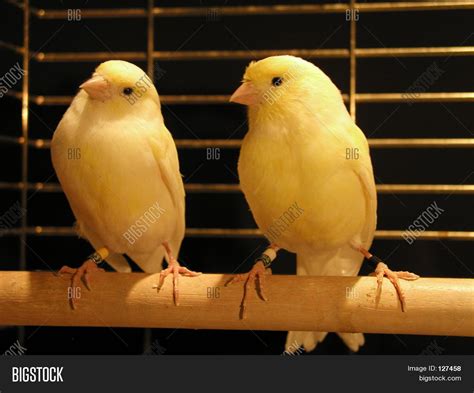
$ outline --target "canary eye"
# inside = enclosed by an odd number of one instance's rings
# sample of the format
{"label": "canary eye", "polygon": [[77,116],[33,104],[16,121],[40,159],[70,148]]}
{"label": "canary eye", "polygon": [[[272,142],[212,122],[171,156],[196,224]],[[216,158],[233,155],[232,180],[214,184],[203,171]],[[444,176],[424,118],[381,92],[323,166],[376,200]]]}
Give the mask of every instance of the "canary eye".
{"label": "canary eye", "polygon": [[283,83],[283,79],[280,77],[274,77],[271,82],[273,86],[277,87],[281,85]]}
{"label": "canary eye", "polygon": [[129,87],[127,87],[123,89],[123,94],[127,95],[131,95],[133,92],[133,88]]}

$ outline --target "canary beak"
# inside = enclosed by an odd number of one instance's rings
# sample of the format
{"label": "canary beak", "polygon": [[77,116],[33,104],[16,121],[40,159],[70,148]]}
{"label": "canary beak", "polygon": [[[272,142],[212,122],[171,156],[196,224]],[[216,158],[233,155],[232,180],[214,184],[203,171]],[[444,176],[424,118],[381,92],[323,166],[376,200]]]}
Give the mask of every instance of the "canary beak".
{"label": "canary beak", "polygon": [[97,99],[98,100],[103,101],[111,97],[111,93],[109,88],[109,84],[107,80],[99,74],[94,73],[92,77],[81,85],[80,84],[80,88],[86,91],[89,96],[93,99]]}
{"label": "canary beak", "polygon": [[258,103],[258,92],[254,85],[250,82],[245,82],[234,92],[229,101],[231,102],[238,103],[245,105],[253,105]]}

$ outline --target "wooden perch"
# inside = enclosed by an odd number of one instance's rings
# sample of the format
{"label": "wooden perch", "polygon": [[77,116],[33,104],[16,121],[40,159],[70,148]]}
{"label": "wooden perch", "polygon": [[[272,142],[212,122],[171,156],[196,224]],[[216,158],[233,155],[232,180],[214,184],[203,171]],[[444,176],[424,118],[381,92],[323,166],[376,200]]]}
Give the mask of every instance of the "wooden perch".
{"label": "wooden perch", "polygon": [[92,291],[83,288],[77,309],[73,311],[70,307],[68,299],[70,281],[68,276],[59,277],[47,272],[0,272],[0,325],[80,326],[139,327],[207,329],[300,330],[409,334],[460,336],[474,336],[474,279],[424,278],[411,282],[401,281],[406,294],[407,311],[403,313],[394,288],[385,278],[380,299],[376,295],[376,282],[374,277],[324,277],[268,276],[266,286],[269,302],[262,301],[253,289],[250,293],[246,320],[239,319],[240,305],[243,291],[243,283],[224,286],[231,276],[218,274],[208,274],[193,278],[180,277],[180,306],[174,306],[172,296],[172,281],[168,278],[160,292],[151,287],[158,282],[158,275],[138,273],[96,273],[91,277]]}

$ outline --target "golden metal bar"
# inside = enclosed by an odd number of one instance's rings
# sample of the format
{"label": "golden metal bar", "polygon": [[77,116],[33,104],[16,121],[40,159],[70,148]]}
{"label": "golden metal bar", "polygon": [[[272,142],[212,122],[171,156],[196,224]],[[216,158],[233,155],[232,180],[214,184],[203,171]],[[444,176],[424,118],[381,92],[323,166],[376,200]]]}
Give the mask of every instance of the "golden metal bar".
{"label": "golden metal bar", "polygon": [[[417,239],[422,240],[444,240],[467,241],[474,241],[474,231],[426,231],[418,235]],[[375,239],[392,240],[398,240],[402,238],[406,231],[396,230],[377,230],[375,234]]]}
{"label": "golden metal bar", "polygon": [[227,237],[236,238],[257,238],[263,236],[260,230],[251,228],[247,229],[242,229],[204,228],[186,228],[186,237],[214,237],[223,238]]}
{"label": "golden metal bar", "polygon": [[260,59],[272,56],[285,55],[291,55],[309,59],[314,58],[347,58],[349,55],[349,50],[342,48],[335,48],[331,49],[283,49],[245,50],[214,50],[192,51],[158,51],[154,54],[157,59],[166,60],[247,60]]}
{"label": "golden metal bar", "polygon": [[154,16],[153,14],[154,0],[148,0],[147,7],[147,52],[146,56],[147,62],[147,73],[152,82],[154,80],[154,55],[153,57],[154,51]]}
{"label": "golden metal bar", "polygon": [[474,138],[378,138],[368,139],[371,148],[474,148]]}
{"label": "golden metal bar", "polygon": [[17,99],[21,101],[22,99],[22,92],[19,92],[12,89],[9,89],[5,94],[5,96],[8,96]]}
{"label": "golden metal bar", "polygon": [[[427,184],[377,184],[376,189],[379,194],[451,194],[470,195],[474,194],[474,185],[449,185]],[[188,193],[230,193],[241,192],[239,184],[203,183],[190,183],[185,184],[185,188]]]}
{"label": "golden metal bar", "polygon": [[[349,109],[351,117],[356,122],[356,36],[357,32],[356,27],[356,12],[358,12],[355,7],[355,0],[350,0],[350,7],[349,11],[351,12],[350,17],[350,62],[349,66],[350,76],[349,74],[350,81],[349,104]],[[346,13],[346,21],[347,19],[347,11]],[[358,13],[357,16],[358,19]]]}
{"label": "golden metal bar", "polygon": [[[148,76],[152,82],[155,82],[155,70],[154,49],[155,43],[154,37],[155,33],[154,24],[155,21],[153,11],[154,4],[154,0],[148,0],[147,5],[147,52],[146,56],[147,62],[147,72]],[[143,344],[145,352],[151,344],[151,329],[145,329],[144,334],[144,340]]]}
{"label": "golden metal bar", "polygon": [[469,195],[474,194],[474,185],[456,185],[422,184],[377,184],[376,186],[378,194],[454,194]]}
{"label": "golden metal bar", "polygon": [[[36,139],[34,140],[29,140],[28,143],[30,147],[34,147],[39,149],[43,149],[50,148],[51,144],[51,140],[49,139]],[[24,141],[20,141],[20,143],[24,143]]]}
{"label": "golden metal bar", "polygon": [[[454,148],[474,148],[474,138],[373,138],[368,140],[368,141],[371,148]],[[177,147],[183,149],[198,149],[215,147],[224,148],[240,148],[242,141],[239,139],[204,139],[200,140],[194,139],[176,139],[175,142]]]}
{"label": "golden metal bar", "polygon": [[[236,229],[232,228],[186,228],[186,237],[233,238],[259,238],[263,236],[260,230],[252,228],[245,229],[245,228]],[[35,226],[33,227],[27,227],[25,231],[20,228],[4,229],[0,229],[0,236],[19,236],[23,232],[29,235],[46,236],[77,236],[76,230],[72,227],[52,227]],[[463,241],[474,241],[474,231],[425,231],[417,237],[420,240],[436,240],[440,239],[444,240]],[[375,234],[375,239],[392,240],[402,240],[405,230],[377,230]]]}
{"label": "golden metal bar", "polygon": [[184,149],[198,149],[215,147],[224,148],[240,148],[242,140],[238,139],[175,139],[176,147]]}
{"label": "golden metal bar", "polygon": [[[374,149],[383,148],[474,148],[474,138],[377,138],[368,139],[370,147]],[[181,149],[201,149],[214,147],[231,149],[240,148],[242,141],[239,139],[175,139],[176,146]],[[30,147],[34,147],[40,149],[50,149],[51,139],[30,139],[28,143]],[[22,137],[18,137],[0,136],[0,143],[23,144],[24,142]]]}
{"label": "golden metal bar", "polygon": [[[474,102],[474,92],[442,92],[438,93],[418,93],[413,97],[409,93],[406,97],[404,93],[359,93],[355,94],[355,99],[357,103],[403,103],[407,101],[428,103],[433,102]],[[163,95],[159,97],[163,105],[213,105],[228,104],[230,95]],[[35,96],[30,96],[30,101],[38,105],[61,106],[65,106],[69,105],[73,98],[72,96],[48,96],[39,95]],[[18,98],[21,94],[10,90],[6,95]],[[342,94],[344,101],[348,102],[349,98],[348,94]]]}
{"label": "golden metal bar", "polygon": [[[227,104],[230,97],[230,95],[161,95],[160,98],[161,103],[166,105],[202,105],[223,104]],[[46,106],[69,106],[74,96],[48,96],[38,95],[36,96],[31,96],[30,101],[37,105]],[[11,91],[6,94],[16,98],[16,93]]]}
{"label": "golden metal bar", "polygon": [[[211,10],[219,15],[225,16],[256,15],[277,15],[300,14],[330,13],[337,12],[344,12],[347,7],[343,4],[326,4],[324,5],[298,5],[290,6],[286,5],[264,6],[237,6],[215,7],[154,7],[153,12],[154,16],[161,17],[205,17]],[[146,13],[143,9],[135,8],[127,8],[125,9],[84,9],[82,12],[82,18],[124,18],[145,17]],[[38,9],[35,15],[43,19],[62,19],[66,17],[66,10],[54,9]]]}
{"label": "golden metal bar", "polygon": [[[172,60],[176,61],[221,60],[257,59],[279,55],[291,55],[306,58],[347,58],[350,52],[346,49],[286,49],[284,50],[257,50],[253,51],[243,50],[237,50],[233,51],[227,50],[179,51],[157,51],[153,52],[154,59],[166,61]],[[40,52],[35,57],[36,60],[44,62],[73,62],[96,61],[104,61],[110,59],[111,55],[110,52],[81,52],[77,53],[71,52]],[[114,52],[113,57],[119,59],[133,61],[141,61],[145,60],[146,56],[144,52]]]}
{"label": "golden metal bar", "polygon": [[[232,229],[210,228],[188,228],[186,231],[186,237],[225,237],[250,238],[261,237],[263,236],[260,230],[256,229]],[[418,239],[423,240],[436,240],[438,239],[470,241],[474,240],[474,231],[425,231],[418,236]],[[403,239],[404,230],[378,230],[375,234],[375,239],[398,240]]]}
{"label": "golden metal bar", "polygon": [[22,144],[21,139],[21,137],[15,137],[0,135],[0,143],[11,144],[19,145]]}
{"label": "golden metal bar", "polygon": [[110,60],[111,58],[130,61],[143,61],[147,58],[145,52],[116,52],[112,53],[108,52],[38,52],[33,58],[38,61],[43,62],[100,62]]}
{"label": "golden metal bar", "polygon": [[408,100],[412,102],[474,102],[474,92],[437,92],[435,93],[417,93],[413,95],[413,93],[362,93],[356,94],[356,101],[359,103],[402,103]]}
{"label": "golden metal bar", "polygon": [[[469,195],[474,194],[474,185],[456,185],[410,184],[377,184],[376,186],[378,194],[458,194]],[[238,184],[219,184],[189,183],[185,185],[186,191],[190,193],[201,193],[205,192],[218,193],[229,193],[240,192],[240,188]]]}
{"label": "golden metal bar", "polygon": [[[350,50],[342,48],[332,49],[283,49],[261,50],[213,50],[191,51],[153,51],[153,58],[165,61],[178,61],[223,60],[246,60],[259,59],[271,56],[282,55],[292,55],[308,59],[315,58],[350,58]],[[370,58],[399,57],[474,56],[474,46],[466,46],[464,47],[423,47],[401,48],[354,48],[354,54],[356,58]],[[92,62],[105,61],[111,58],[133,61],[143,61],[147,58],[145,52],[105,52],[40,52],[33,56],[35,60],[42,62]]]}
{"label": "golden metal bar", "polygon": [[[202,17],[207,15],[211,10],[219,15],[228,16],[277,15],[306,14],[345,13],[347,9],[347,4],[301,4],[299,5],[244,6],[206,7],[155,7],[153,11],[154,15],[158,17]],[[394,2],[372,3],[355,3],[354,7],[358,9],[362,12],[389,12],[412,11],[432,11],[443,10],[474,9],[474,1],[422,1],[420,2]],[[146,10],[139,8],[123,8],[119,9],[84,9],[82,12],[82,18],[127,18],[146,17]],[[66,10],[53,9],[39,9],[34,12],[37,17],[44,19],[62,19],[66,18]]]}
{"label": "golden metal bar", "polygon": [[[474,185],[428,184],[376,184],[378,194],[447,194],[470,195],[474,194]],[[189,193],[241,193],[239,184],[233,183],[186,183],[185,190]],[[61,186],[56,183],[44,183],[40,182],[34,183],[10,182],[0,182],[0,190],[25,190],[25,184],[27,191],[58,192],[62,192]]]}
{"label": "golden metal bar", "polygon": [[73,98],[73,96],[52,96],[34,95],[36,96],[31,96],[31,100],[34,104],[39,105],[48,105],[53,106],[58,105],[62,105],[66,106],[70,104]]}
{"label": "golden metal bar", "polygon": [[0,48],[4,48],[12,51],[18,54],[22,55],[24,52],[23,47],[18,46],[7,42],[3,41],[0,40]]}
{"label": "golden metal bar", "polygon": [[[33,183],[11,182],[0,182],[0,190],[22,190],[31,191],[54,192],[62,192],[62,189],[59,183],[45,183],[39,182]],[[26,184],[26,189],[25,187]]]}
{"label": "golden metal bar", "polygon": [[163,95],[159,97],[163,104],[173,105],[186,104],[184,105],[195,104],[202,104],[206,105],[219,104],[228,104],[229,102],[230,95]]}
{"label": "golden metal bar", "polygon": [[433,56],[431,57],[440,56],[470,56],[474,55],[474,46],[455,46],[453,47],[413,47],[403,48],[405,47],[397,48],[357,48],[355,52],[357,57],[366,58],[393,57],[391,56],[400,57],[420,57]]}
{"label": "golden metal bar", "polygon": [[186,183],[185,188],[186,192],[191,193],[241,193],[240,184],[211,183],[211,184],[204,183]]}
{"label": "golden metal bar", "polygon": [[[29,0],[23,0],[23,65],[22,94],[21,101],[22,105],[21,114],[22,138],[25,143],[21,145],[21,182],[26,185],[28,181],[28,151],[29,129],[29,86],[30,38],[30,4]],[[20,238],[20,247],[19,270],[26,270],[26,234],[22,231]],[[21,204],[23,211],[27,211],[28,207],[28,189],[25,187],[21,189]],[[22,229],[27,228],[27,214],[22,214],[20,224]]]}
{"label": "golden metal bar", "polygon": [[70,227],[50,226],[46,227],[40,226],[33,226],[31,227],[27,227],[23,230],[20,228],[0,229],[0,237],[5,236],[17,236],[28,235],[51,236],[78,236],[77,232],[74,227]]}
{"label": "golden metal bar", "polygon": [[428,11],[451,10],[470,9],[474,9],[474,1],[464,1],[425,1],[403,2],[392,2],[370,3],[359,3],[355,6],[363,12],[390,12],[413,11]]}
{"label": "golden metal bar", "polygon": [[[98,9],[81,9],[81,18],[118,18],[116,19],[125,18],[141,18],[146,17],[147,11],[143,8],[120,8]],[[67,19],[67,9],[34,9],[33,13],[37,17],[41,19]]]}
{"label": "golden metal bar", "polygon": [[211,10],[219,15],[226,16],[240,16],[263,15],[280,15],[303,14],[313,14],[326,13],[343,12],[347,8],[345,4],[320,4],[318,5],[304,4],[298,5],[281,5],[259,6],[236,6],[214,7],[162,7],[155,8],[155,15],[163,17],[177,17],[206,16]]}
{"label": "golden metal bar", "polygon": [[[30,137],[27,144],[31,147],[42,148],[49,148],[51,143],[51,139],[33,139],[33,141]],[[16,137],[6,136],[0,135],[0,143],[2,143],[20,145],[24,144],[24,138],[22,137]]]}
{"label": "golden metal bar", "polygon": [[[24,10],[24,3],[20,1],[12,0],[4,0],[5,3],[12,5],[17,8],[20,9]],[[30,7],[30,11],[32,8],[34,7]]]}

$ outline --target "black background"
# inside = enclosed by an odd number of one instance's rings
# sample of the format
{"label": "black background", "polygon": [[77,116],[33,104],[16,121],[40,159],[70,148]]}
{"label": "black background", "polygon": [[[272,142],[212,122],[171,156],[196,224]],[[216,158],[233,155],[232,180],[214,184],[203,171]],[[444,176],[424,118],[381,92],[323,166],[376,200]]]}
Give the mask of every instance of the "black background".
{"label": "black background", "polygon": [[[348,48],[349,26],[344,13],[313,15],[261,16],[155,18],[155,50],[238,50],[304,48]],[[286,333],[153,329],[151,339],[146,339],[142,329],[28,327],[25,331],[27,354],[138,354],[148,350],[151,342],[159,343],[157,354],[282,354]],[[446,11],[362,13],[357,24],[357,47],[374,47],[474,46],[473,10]],[[473,133],[473,103],[416,103],[357,104],[357,123],[368,137],[470,138]],[[124,19],[42,20],[31,17],[31,49],[49,52],[111,51],[111,59],[116,51],[146,51],[146,19]],[[474,57],[389,58],[382,59],[358,59],[357,64],[357,92],[404,92],[434,61],[445,73],[429,88],[429,92],[473,92]],[[371,149],[377,183],[473,184],[473,149]],[[460,241],[416,241],[412,246],[401,240],[376,240],[372,249],[394,269],[411,270],[423,276],[438,277],[472,277],[473,243]],[[404,230],[434,201],[446,211],[428,230],[473,230],[473,196],[445,195],[401,195],[383,194],[379,197],[378,228]],[[235,61],[218,60],[214,61],[161,61],[156,63],[166,73],[155,82],[160,94],[230,94],[238,85],[248,60]],[[245,109],[236,105],[163,105],[164,120],[176,139],[241,138],[246,133]],[[185,238],[179,259],[194,270],[212,273],[246,272],[266,243],[263,239],[239,239]],[[193,228],[254,228],[255,224],[243,196],[239,194],[187,194],[187,226]],[[359,354],[420,354],[435,341],[445,354],[467,354],[473,352],[473,340],[465,338],[370,334]],[[29,236],[28,241],[28,270],[56,269],[63,265],[78,266],[92,250],[86,241],[72,237],[49,237]],[[39,95],[74,95],[80,83],[90,75],[98,63],[42,63],[32,60],[31,65],[31,93]],[[181,169],[186,183],[236,183],[238,149],[220,149],[220,160],[207,160],[206,149],[179,149]],[[74,219],[63,193],[38,192],[28,200],[28,226],[72,226]],[[30,111],[30,137],[49,139],[66,109],[62,106],[41,106],[33,104]],[[17,182],[21,180],[21,149],[19,145],[0,143],[0,182]],[[1,40],[22,45],[22,12],[15,7],[2,2],[0,12]],[[29,181],[56,183],[49,150],[29,148]],[[21,103],[9,97],[0,98],[1,124],[0,135],[21,136]],[[349,59],[311,59],[328,74],[345,94],[349,89]],[[19,241],[17,237],[0,237],[1,270],[18,269]],[[113,6],[107,1],[36,1],[31,3],[38,8],[107,8]],[[156,6],[191,5],[198,6],[288,3],[281,1],[228,1],[155,1]],[[345,354],[350,353],[335,334],[330,334],[312,354]],[[273,268],[274,274],[295,274],[295,255],[282,251]],[[0,354],[17,339],[18,329],[4,327],[0,332]],[[0,75],[6,73],[21,57],[1,48]],[[20,198],[19,191],[0,191],[0,215]],[[116,7],[146,7],[145,1],[113,2]],[[369,274],[365,266],[360,274]],[[145,69],[145,62],[136,64]]]}

